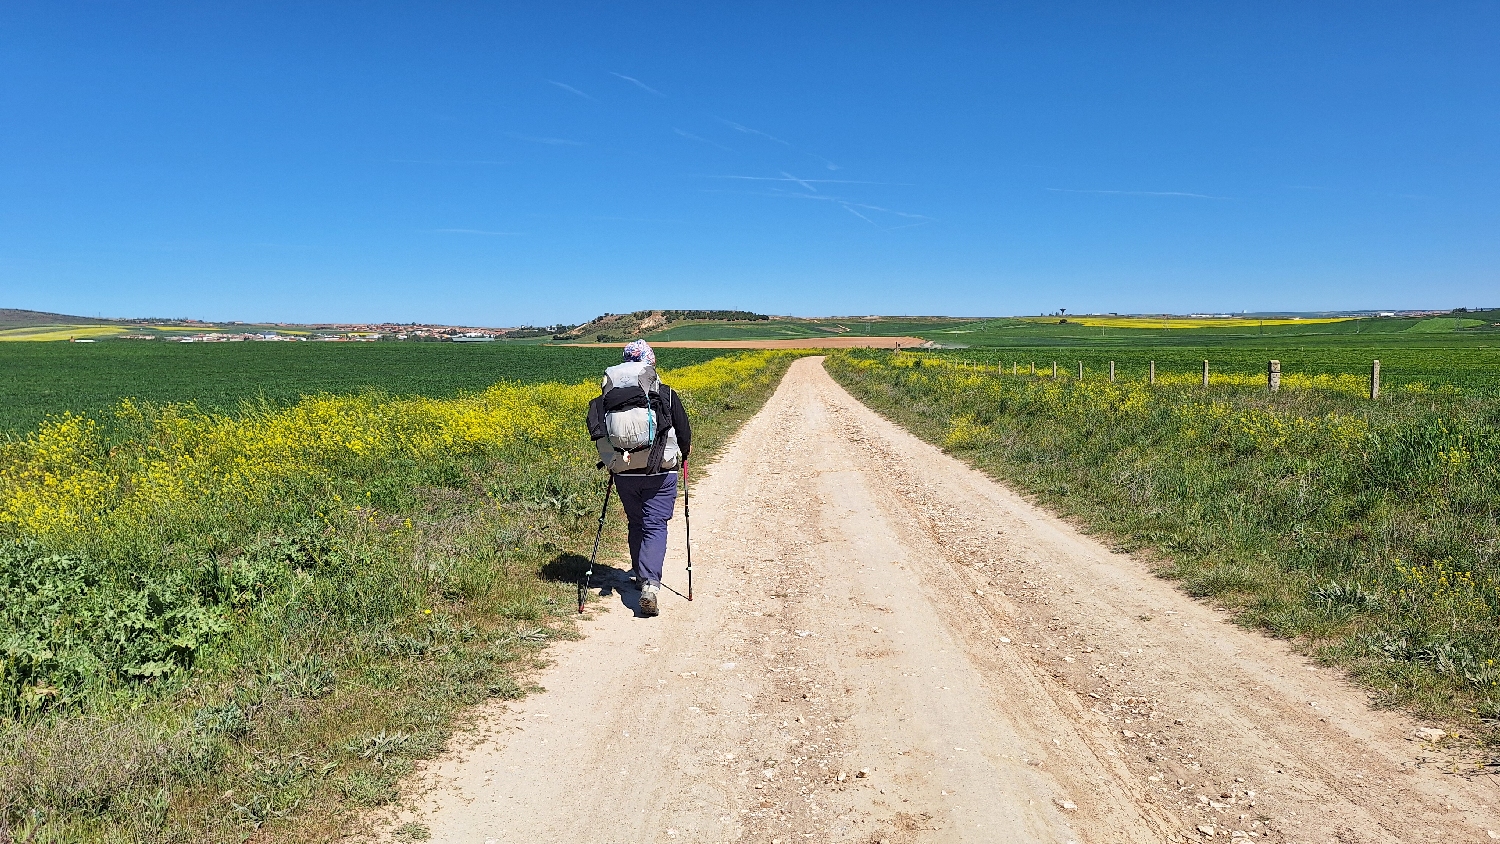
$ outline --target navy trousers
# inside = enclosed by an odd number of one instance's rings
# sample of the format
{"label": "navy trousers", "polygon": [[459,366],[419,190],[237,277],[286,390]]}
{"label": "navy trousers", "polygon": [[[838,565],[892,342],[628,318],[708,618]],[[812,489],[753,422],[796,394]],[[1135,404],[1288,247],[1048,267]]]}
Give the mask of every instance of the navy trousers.
{"label": "navy trousers", "polygon": [[666,549],[668,521],[672,518],[676,500],[678,476],[674,471],[655,475],[637,474],[616,474],[615,484],[628,521],[629,548],[635,572],[647,582],[660,584]]}

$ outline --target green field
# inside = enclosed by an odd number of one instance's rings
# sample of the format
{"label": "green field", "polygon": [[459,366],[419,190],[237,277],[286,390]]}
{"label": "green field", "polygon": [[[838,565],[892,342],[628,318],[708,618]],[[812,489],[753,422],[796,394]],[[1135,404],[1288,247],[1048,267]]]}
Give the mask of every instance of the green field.
{"label": "green field", "polygon": [[1102,349],[1229,346],[1299,348],[1338,347],[1426,347],[1460,345],[1500,348],[1500,310],[1431,317],[1331,319],[1323,318],[1294,319],[1282,317],[1217,319],[1164,317],[1037,317],[978,319],[938,317],[865,317],[806,319],[781,318],[758,321],[698,321],[683,323],[647,335],[650,340],[737,340],[810,338],[834,335],[871,336],[917,336],[945,346],[1021,348],[1055,346],[1082,347]]}
{"label": "green field", "polygon": [[1013,318],[969,320],[935,317],[899,317],[684,323],[648,336],[653,340],[795,339],[842,335],[919,336],[939,344],[946,356],[988,366],[1030,370],[1031,363],[1050,374],[1052,362],[1075,376],[1081,361],[1089,378],[1106,377],[1111,360],[1120,379],[1144,379],[1153,360],[1162,374],[1200,373],[1203,359],[1209,360],[1212,374],[1263,375],[1270,359],[1280,360],[1283,373],[1368,378],[1372,361],[1381,360],[1383,386],[1422,384],[1435,388],[1450,386],[1473,390],[1500,389],[1500,310],[1433,317],[1330,319],[1251,318],[1205,319],[1131,317]]}
{"label": "green field", "polygon": [[[620,356],[618,348],[554,348],[515,344],[393,343],[256,343],[182,344],[136,341],[111,341],[92,344],[48,343],[0,343],[0,438],[30,430],[49,415],[70,412],[108,419],[121,398],[130,397],[155,403],[192,402],[205,411],[234,411],[247,402],[285,405],[311,393],[336,393],[374,389],[398,395],[451,396],[461,391],[482,389],[502,380],[536,383],[550,381],[577,382],[596,377]],[[663,349],[659,357],[663,369],[709,360],[724,352],[715,350]]]}
{"label": "green field", "polygon": [[921,332],[945,348],[941,355],[982,365],[1029,371],[1032,364],[1049,374],[1054,360],[1062,372],[1075,376],[1082,361],[1086,378],[1107,378],[1111,360],[1120,379],[1146,379],[1152,360],[1161,374],[1200,374],[1203,360],[1209,360],[1211,374],[1264,375],[1269,360],[1279,360],[1284,374],[1368,377],[1373,360],[1380,360],[1383,386],[1422,384],[1432,387],[1454,386],[1468,390],[1500,389],[1500,312],[1485,312],[1457,317],[1360,319],[1335,322],[1282,321],[1273,325],[1218,325],[1209,320],[1175,320],[1171,328],[1125,328],[1025,319],[994,320]]}
{"label": "green field", "polygon": [[1242,346],[1273,345],[1394,347],[1456,344],[1500,346],[1500,310],[1445,317],[1367,318],[1328,322],[1266,319],[1264,326],[1242,319],[1220,321],[1165,319],[1159,324],[1147,319],[1132,318],[1140,327],[1084,324],[1091,318],[1044,319],[1038,318],[984,320],[966,325],[941,327],[917,332],[920,336],[945,345],[1018,347],[1059,345],[1104,348],[1191,346]]}

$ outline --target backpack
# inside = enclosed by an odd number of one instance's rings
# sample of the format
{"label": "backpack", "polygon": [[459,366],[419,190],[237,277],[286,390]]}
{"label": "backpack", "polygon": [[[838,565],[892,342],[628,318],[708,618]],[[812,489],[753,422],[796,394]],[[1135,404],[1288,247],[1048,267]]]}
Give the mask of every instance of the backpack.
{"label": "backpack", "polygon": [[678,463],[679,451],[671,420],[671,402],[677,401],[675,394],[661,383],[653,366],[640,362],[626,362],[607,368],[602,384],[601,395],[590,408],[590,433],[599,452],[601,466],[614,473],[644,469],[651,474],[674,469]]}

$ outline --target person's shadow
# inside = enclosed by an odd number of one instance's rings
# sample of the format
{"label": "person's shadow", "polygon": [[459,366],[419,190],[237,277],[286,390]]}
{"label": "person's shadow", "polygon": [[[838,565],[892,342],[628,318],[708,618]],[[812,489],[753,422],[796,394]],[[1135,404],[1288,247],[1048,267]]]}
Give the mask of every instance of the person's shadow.
{"label": "person's shadow", "polygon": [[[590,589],[597,588],[601,599],[617,597],[622,605],[630,609],[636,617],[643,617],[638,606],[641,594],[640,584],[633,579],[631,571],[596,562],[588,585]],[[578,585],[588,567],[588,558],[575,553],[563,552],[542,566],[541,573],[544,579]]]}

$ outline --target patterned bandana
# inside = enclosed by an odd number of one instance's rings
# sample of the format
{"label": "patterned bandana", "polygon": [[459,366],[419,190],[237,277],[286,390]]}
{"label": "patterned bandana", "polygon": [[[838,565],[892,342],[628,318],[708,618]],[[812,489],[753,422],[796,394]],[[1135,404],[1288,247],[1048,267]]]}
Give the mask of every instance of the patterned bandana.
{"label": "patterned bandana", "polygon": [[637,339],[626,344],[623,351],[623,360],[627,362],[641,362],[654,366],[656,362],[656,356],[650,346],[643,340]]}

